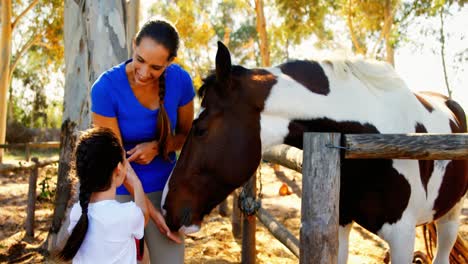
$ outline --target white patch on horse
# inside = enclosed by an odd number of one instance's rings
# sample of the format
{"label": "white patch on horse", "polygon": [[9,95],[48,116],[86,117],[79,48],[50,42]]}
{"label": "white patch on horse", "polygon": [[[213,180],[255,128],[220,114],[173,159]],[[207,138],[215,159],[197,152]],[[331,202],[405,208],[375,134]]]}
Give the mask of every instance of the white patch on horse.
{"label": "white patch on horse", "polygon": [[194,119],[195,119],[195,120],[199,118],[199,117],[205,109],[206,108],[201,107],[200,108]]}
{"label": "white patch on horse", "polygon": [[165,187],[164,187],[161,199],[161,208],[163,216],[166,216],[166,209],[165,211],[164,206],[169,189],[169,183],[172,176],[172,171],[167,181],[166,182]]}
{"label": "white patch on horse", "polygon": [[412,263],[413,253],[414,249],[415,233],[415,223],[409,214],[403,213],[403,218],[393,224],[384,224],[380,231],[379,230],[378,235],[386,241],[389,245],[391,249],[391,263]]}
{"label": "white patch on horse", "polygon": [[179,230],[179,232],[181,232],[185,234],[186,235],[198,232],[201,229],[199,225],[193,225],[189,226],[182,226]]}
{"label": "white patch on horse", "polygon": [[412,215],[416,222],[416,225],[424,224],[432,221],[435,213],[433,210],[434,204],[438,196],[444,173],[449,161],[439,160],[434,162],[434,169],[427,184],[427,193],[424,187],[420,176],[418,160],[393,160],[393,168],[399,172],[408,182],[410,184],[411,192],[407,207],[403,213],[403,215],[406,213]]}
{"label": "white patch on horse", "polygon": [[442,98],[431,96],[421,93],[417,94],[422,97],[431,104],[434,109],[430,114],[425,108],[422,111],[421,123],[426,127],[428,133],[452,133],[450,125],[450,120],[456,122],[455,118],[452,112],[447,106]]}
{"label": "white patch on horse", "polygon": [[261,129],[260,133],[262,146],[262,154],[269,147],[275,145],[283,143],[283,140],[289,132],[288,128],[290,120],[276,116],[267,115],[265,114],[261,114],[260,121]]}
{"label": "white patch on horse", "polygon": [[383,61],[371,60],[365,60],[361,58],[348,58],[350,59],[345,59],[323,60],[321,66],[324,67],[325,63],[331,64],[335,75],[343,79],[350,75],[353,75],[357,78],[369,88],[370,92],[375,92],[376,90],[393,91],[396,89],[407,89],[407,86],[389,63]]}
{"label": "white patch on horse", "polygon": [[338,259],[338,263],[341,264],[346,264],[347,262],[348,257],[349,241],[349,235],[353,224],[351,223],[347,225],[343,227],[344,226],[339,226],[339,243],[338,247],[339,247]]}
{"label": "white patch on horse", "polygon": [[[427,193],[428,191],[427,198],[428,208],[426,209],[430,212],[432,212],[432,217],[436,212],[433,210],[435,202],[439,195],[439,191],[442,185],[443,177],[445,174],[446,169],[451,160],[437,160],[435,161],[434,162],[434,169],[427,186]],[[430,219],[433,220],[433,217]]]}

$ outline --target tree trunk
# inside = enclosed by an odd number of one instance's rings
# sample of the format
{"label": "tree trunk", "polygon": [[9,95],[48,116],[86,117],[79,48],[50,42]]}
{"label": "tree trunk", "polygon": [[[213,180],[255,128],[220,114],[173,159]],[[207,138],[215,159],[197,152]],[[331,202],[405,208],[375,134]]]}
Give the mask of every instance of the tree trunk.
{"label": "tree trunk", "polygon": [[444,23],[444,7],[442,4],[440,12],[440,20],[441,24],[440,28],[440,32],[441,52],[441,56],[442,64],[444,75],[444,79],[448,95],[449,98],[452,98],[452,91],[449,84],[447,72],[447,68],[445,58],[445,42]]}
{"label": "tree trunk", "polygon": [[[11,23],[12,15],[12,7],[11,0],[0,0],[0,29],[1,33],[0,44],[0,144],[5,144],[6,131],[7,105],[7,96],[8,86],[10,78],[9,74],[10,68],[11,47],[12,41],[12,27]],[[3,148],[0,148],[0,164],[3,160]]]}
{"label": "tree trunk", "polygon": [[266,27],[266,22],[264,14],[264,7],[263,0],[255,0],[256,18],[256,26],[259,37],[260,50],[262,62],[262,66],[266,67],[270,66],[270,54],[269,50],[268,37]]}
{"label": "tree trunk", "polygon": [[127,43],[128,57],[131,57],[133,52],[132,43],[133,39],[136,35],[139,29],[139,18],[140,4],[140,0],[129,0],[126,5],[126,21]]}
{"label": "tree trunk", "polygon": [[353,3],[352,0],[348,0],[347,17],[347,24],[350,34],[352,42],[354,49],[354,51],[358,54],[366,55],[367,51],[367,46],[366,48],[365,43],[361,43],[356,34],[354,29],[353,22],[353,15],[352,7]]}
{"label": "tree trunk", "polygon": [[386,0],[385,4],[384,17],[384,26],[382,30],[384,31],[385,44],[386,50],[386,61],[392,65],[393,67],[394,65],[394,45],[392,42],[391,36],[392,26],[394,23],[392,1],[390,0]]}
{"label": "tree trunk", "polygon": [[77,192],[69,202],[72,186],[69,173],[72,160],[71,156],[74,147],[78,132],[91,126],[89,95],[91,86],[101,73],[124,60],[127,56],[127,51],[124,18],[124,2],[120,0],[92,1],[79,1],[80,5],[74,0],[65,0],[65,18],[64,29],[66,76],[64,100],[64,108],[61,141],[61,149],[57,183],[57,188],[53,220],[45,246],[51,251],[57,250],[63,243],[68,234],[65,230],[68,225],[62,225],[64,219],[68,218],[69,207],[77,200]]}

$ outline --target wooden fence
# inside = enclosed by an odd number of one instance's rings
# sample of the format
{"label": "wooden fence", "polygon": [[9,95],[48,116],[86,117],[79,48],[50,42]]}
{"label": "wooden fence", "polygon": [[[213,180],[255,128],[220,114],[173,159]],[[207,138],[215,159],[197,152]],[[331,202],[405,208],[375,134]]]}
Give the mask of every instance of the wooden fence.
{"label": "wooden fence", "polygon": [[33,157],[31,162],[20,162],[17,164],[0,164],[0,175],[7,172],[18,171],[30,171],[29,181],[28,186],[28,190],[27,213],[25,223],[26,237],[33,238],[34,236],[35,211],[36,197],[37,181],[39,174],[39,169],[52,164],[58,163],[59,159],[47,159],[39,161],[37,157]]}
{"label": "wooden fence", "polygon": [[48,142],[30,142],[24,143],[4,144],[0,144],[0,148],[10,149],[17,148],[24,148],[25,154],[25,159],[26,161],[30,161],[31,151],[31,149],[41,149],[52,148],[57,149],[61,146],[59,141],[50,141]]}
{"label": "wooden fence", "polygon": [[[285,145],[275,146],[263,155],[264,159],[303,173],[300,240],[296,239],[282,224],[278,222],[265,210],[261,208],[257,211],[257,217],[277,239],[285,245],[295,255],[299,257],[301,264],[315,263],[337,263],[338,251],[338,234],[340,174],[341,153],[345,159],[407,159],[430,160],[453,160],[468,159],[468,133],[458,134],[400,134],[396,135],[384,134],[370,134],[342,135],[338,133],[305,133],[304,138],[304,151]],[[255,235],[251,225],[256,223],[251,219],[243,228],[243,242],[242,263],[255,263]]]}

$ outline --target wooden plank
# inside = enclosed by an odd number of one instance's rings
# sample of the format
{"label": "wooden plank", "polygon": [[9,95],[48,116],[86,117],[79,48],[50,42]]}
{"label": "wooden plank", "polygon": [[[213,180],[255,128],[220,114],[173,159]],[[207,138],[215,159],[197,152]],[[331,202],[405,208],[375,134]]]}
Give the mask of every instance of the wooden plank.
{"label": "wooden plank", "polygon": [[288,230],[288,229],[279,222],[275,220],[273,216],[268,213],[264,208],[260,208],[257,213],[257,217],[260,221],[269,231],[274,237],[284,245],[298,258],[300,253],[299,246],[299,240],[292,234]]}
{"label": "wooden plank", "polygon": [[29,143],[30,147],[33,148],[37,149],[40,148],[59,148],[60,146],[60,142],[58,141],[51,141],[49,142],[33,142]]}
{"label": "wooden plank", "polygon": [[336,133],[305,133],[304,138],[303,189],[301,211],[300,246],[300,264],[324,264],[337,263],[338,259],[338,236],[339,214],[340,167],[340,153],[339,149],[326,147],[328,144],[337,145],[340,143],[340,134]]}
{"label": "wooden plank", "polygon": [[[8,172],[13,171],[28,170],[34,168],[37,164],[33,162],[20,162],[17,164],[0,164],[0,173]],[[57,158],[53,159],[47,159],[39,161],[38,160],[37,166],[39,167],[43,167],[54,163],[58,163],[60,159]]]}
{"label": "wooden plank", "polygon": [[47,142],[38,142],[20,143],[4,144],[0,144],[0,148],[25,148],[27,144],[28,145],[32,148],[59,148],[60,146],[60,142],[58,141],[49,141]]}
{"label": "wooden plank", "polygon": [[468,159],[468,133],[452,134],[428,134],[417,133],[413,134],[361,134],[345,135],[345,158],[350,159],[407,159],[430,160],[453,160]]}
{"label": "wooden plank", "polygon": [[297,148],[283,144],[281,145],[277,145],[270,148],[265,151],[262,156],[263,159],[273,163],[278,164],[296,171],[302,173],[303,150]]}

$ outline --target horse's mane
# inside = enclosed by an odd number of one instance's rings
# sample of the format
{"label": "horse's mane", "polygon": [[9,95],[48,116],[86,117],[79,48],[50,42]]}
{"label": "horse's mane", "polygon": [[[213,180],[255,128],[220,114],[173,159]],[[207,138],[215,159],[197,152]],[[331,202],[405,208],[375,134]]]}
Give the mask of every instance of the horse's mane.
{"label": "horse's mane", "polygon": [[406,84],[396,72],[392,66],[388,63],[383,61],[371,60],[360,58],[353,58],[351,59],[331,59],[321,60],[325,63],[331,65],[335,74],[340,78],[346,78],[351,74],[368,86],[370,89],[381,90],[391,90],[407,88]]}

